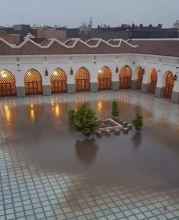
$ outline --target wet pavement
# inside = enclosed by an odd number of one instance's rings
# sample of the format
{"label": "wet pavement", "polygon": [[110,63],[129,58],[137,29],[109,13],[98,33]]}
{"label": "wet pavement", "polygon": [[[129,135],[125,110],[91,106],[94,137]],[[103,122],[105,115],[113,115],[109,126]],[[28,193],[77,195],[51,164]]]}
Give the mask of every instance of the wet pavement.
{"label": "wet pavement", "polygon": [[[151,220],[179,219],[179,106],[171,103],[166,99],[158,99],[149,94],[142,94],[137,91],[125,90],[120,92],[105,91],[97,93],[78,93],[73,95],[63,94],[54,95],[50,97],[34,96],[23,98],[9,98],[0,100],[0,204],[0,220],[16,219],[20,220],[47,219],[77,219],[81,220],[90,219],[111,220],[115,219],[132,220],[152,219]],[[136,134],[134,128],[127,136],[121,133],[119,137],[113,133],[108,137],[97,138],[93,136],[90,141],[85,141],[81,134],[75,132],[73,126],[68,123],[67,112],[70,107],[78,109],[82,102],[86,101],[94,108],[98,116],[110,116],[111,102],[113,98],[118,99],[122,119],[131,123],[134,117],[136,109],[140,109],[144,117],[144,127],[142,133]]]}

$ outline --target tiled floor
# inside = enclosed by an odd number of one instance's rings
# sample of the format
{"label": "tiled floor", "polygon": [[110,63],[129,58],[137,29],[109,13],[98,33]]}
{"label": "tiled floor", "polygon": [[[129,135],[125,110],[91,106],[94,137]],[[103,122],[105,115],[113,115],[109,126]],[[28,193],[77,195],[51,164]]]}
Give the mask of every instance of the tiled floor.
{"label": "tiled floor", "polygon": [[22,149],[15,145],[15,138],[11,131],[7,131],[3,118],[5,113],[4,106],[23,106],[31,104],[59,103],[109,100],[116,98],[122,101],[142,106],[152,112],[154,119],[167,122],[176,128],[179,124],[179,106],[171,103],[165,99],[159,99],[155,98],[151,95],[142,94],[136,91],[109,92],[107,91],[94,94],[90,93],[80,93],[73,95],[63,94],[65,95],[55,95],[50,97],[38,96],[22,98],[16,98],[0,99],[0,106],[1,115],[0,122],[0,216],[0,220],[33,220],[47,219],[51,220],[56,219],[85,220],[89,219],[110,220],[118,219],[125,220],[164,220],[166,219],[179,220],[179,185],[169,188],[165,188],[165,180],[161,180],[153,176],[146,176],[136,172],[130,174],[134,181],[128,181],[128,177],[123,177],[116,175],[116,179],[114,183],[103,182],[105,183],[97,185],[87,181],[88,177],[88,173],[68,173],[50,172],[39,165],[33,164],[33,159],[27,158]]}
{"label": "tiled floor", "polygon": [[[4,98],[0,99],[0,107],[1,109],[4,105],[11,106],[18,106],[30,104],[35,104],[58,103],[68,103],[73,102],[77,103],[79,102],[100,101],[105,101],[112,100],[115,98],[124,102],[133,104],[141,106],[149,110],[153,113],[156,120],[158,119],[166,121],[169,121],[174,124],[178,125],[179,123],[179,105],[171,103],[170,100],[163,98],[164,99],[159,99],[154,97],[153,94],[143,94],[138,91],[132,90],[123,90],[119,93],[117,90],[116,92],[112,91],[103,91],[96,93],[88,93],[88,92],[72,94],[60,94],[49,96],[28,96],[24,98]],[[174,114],[169,114],[172,112]]]}

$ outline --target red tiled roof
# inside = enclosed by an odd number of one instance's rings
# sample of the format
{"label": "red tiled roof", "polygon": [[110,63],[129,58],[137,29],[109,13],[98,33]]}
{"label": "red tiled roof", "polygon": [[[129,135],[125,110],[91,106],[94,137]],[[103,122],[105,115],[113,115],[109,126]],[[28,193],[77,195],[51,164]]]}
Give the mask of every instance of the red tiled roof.
{"label": "red tiled roof", "polygon": [[119,45],[120,41],[121,40],[111,40],[107,42],[111,43],[109,44],[115,45]]}
{"label": "red tiled roof", "polygon": [[64,45],[72,46],[76,41],[77,40],[73,40],[69,39],[67,42],[63,42],[66,44]]}
{"label": "red tiled roof", "polygon": [[92,45],[93,46],[98,44],[99,40],[94,40],[92,39],[87,42],[88,45]]}
{"label": "red tiled roof", "polygon": [[32,38],[30,39],[36,43],[41,45],[47,38]]}
{"label": "red tiled roof", "polygon": [[85,41],[78,39],[65,39],[61,41],[63,42],[53,39],[46,39],[42,41],[42,39],[35,42],[39,42],[37,46],[32,39],[23,42],[18,46],[13,46],[4,41],[5,40],[0,39],[0,55],[41,55],[64,54],[112,54],[129,53],[150,54],[155,55],[168,56],[179,57],[179,40],[131,40],[127,42],[123,40],[111,40],[107,42],[101,39],[91,39],[85,42]]}
{"label": "red tiled roof", "polygon": [[111,45],[106,42],[99,39],[100,42],[97,47],[89,45],[87,41],[87,43],[83,42],[85,41],[77,40],[76,44],[74,39],[73,41],[65,44],[63,44],[56,40],[52,40],[46,44],[39,46],[36,45],[30,40],[23,42],[20,46],[16,47],[12,47],[2,41],[0,41],[0,55],[38,55],[65,54],[109,54],[128,53],[132,53],[134,49],[133,47],[124,42],[122,43],[120,47],[117,46],[115,47]]}
{"label": "red tiled roof", "polygon": [[135,53],[144,54],[150,54],[155,55],[168,56],[179,57],[179,40],[175,39],[177,40],[136,40],[128,41],[130,44],[134,45],[138,45],[135,50]]}

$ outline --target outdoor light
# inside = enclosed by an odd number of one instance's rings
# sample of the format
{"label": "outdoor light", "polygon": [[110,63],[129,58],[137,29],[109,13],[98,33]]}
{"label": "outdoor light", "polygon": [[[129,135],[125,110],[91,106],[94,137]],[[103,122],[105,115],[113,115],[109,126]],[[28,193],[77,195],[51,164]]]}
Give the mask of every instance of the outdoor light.
{"label": "outdoor light", "polygon": [[175,74],[173,78],[175,82],[176,80],[177,82],[177,75]]}
{"label": "outdoor light", "polygon": [[119,71],[118,67],[116,65],[116,73],[120,72]]}
{"label": "outdoor light", "polygon": [[73,75],[73,70],[71,66],[70,74]]}
{"label": "outdoor light", "polygon": [[145,69],[143,67],[142,72],[144,75],[145,73]]}
{"label": "outdoor light", "polygon": [[2,73],[2,77],[4,78],[8,75],[6,73]]}
{"label": "outdoor light", "polygon": [[18,71],[22,71],[20,69],[20,64],[17,64],[18,70]]}
{"label": "outdoor light", "polygon": [[48,72],[47,67],[45,71],[45,76],[48,76]]}
{"label": "outdoor light", "polygon": [[135,62],[132,63],[135,64]]}

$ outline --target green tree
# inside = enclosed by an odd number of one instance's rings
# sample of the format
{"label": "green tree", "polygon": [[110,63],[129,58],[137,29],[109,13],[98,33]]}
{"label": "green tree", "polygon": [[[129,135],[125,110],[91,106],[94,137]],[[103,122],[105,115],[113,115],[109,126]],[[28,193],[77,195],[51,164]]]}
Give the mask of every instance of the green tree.
{"label": "green tree", "polygon": [[119,116],[120,110],[119,111],[117,100],[114,99],[112,102],[112,113],[111,111],[112,116],[117,117]]}
{"label": "green tree", "polygon": [[137,132],[141,131],[143,126],[143,117],[138,109],[136,112],[136,116],[134,120],[133,119],[132,123],[134,126]]}
{"label": "green tree", "polygon": [[70,109],[68,111],[68,118],[70,122],[74,124],[75,122],[76,115],[76,111],[72,109],[71,110],[71,106]]}
{"label": "green tree", "polygon": [[96,114],[94,110],[90,108],[88,104],[86,103],[82,105],[76,113],[75,120],[75,125],[76,131],[82,133],[85,137],[85,139],[88,139],[91,135],[95,134],[95,133],[98,128],[98,126]]}

